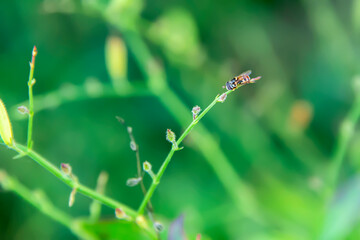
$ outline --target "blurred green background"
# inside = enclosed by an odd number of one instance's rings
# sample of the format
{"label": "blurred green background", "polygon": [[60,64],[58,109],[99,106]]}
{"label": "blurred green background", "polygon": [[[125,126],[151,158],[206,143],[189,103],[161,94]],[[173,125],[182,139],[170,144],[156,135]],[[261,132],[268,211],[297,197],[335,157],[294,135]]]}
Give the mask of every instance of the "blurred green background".
{"label": "blurred green background", "polygon": [[[30,1],[0,1],[0,97],[8,107],[17,143],[26,143],[27,122],[12,108],[27,99],[27,82],[32,46],[36,45],[39,51],[36,61],[34,95],[48,96],[36,102],[35,109],[49,105],[54,105],[35,114],[34,126],[34,149],[58,167],[62,162],[70,163],[80,182],[94,189],[99,173],[103,170],[110,174],[106,191],[107,195],[137,209],[143,197],[139,188],[130,188],[125,185],[127,179],[136,176],[136,158],[129,146],[129,137],[123,126],[116,121],[115,116],[122,116],[131,127],[140,149],[141,161],[150,161],[156,171],[172,146],[165,139],[166,128],[170,128],[179,136],[192,120],[191,110],[196,104],[204,109],[222,89],[226,81],[250,68],[255,76],[263,77],[258,83],[241,88],[232,93],[223,104],[218,103],[183,142],[184,150],[176,152],[152,200],[156,215],[168,229],[171,222],[181,215],[185,215],[185,231],[192,240],[197,233],[212,239],[359,239],[360,181],[358,174],[360,166],[360,134],[356,126],[360,108],[358,78],[359,70],[360,0],[308,0],[292,1],[278,0],[216,1],[200,0],[196,1],[90,0],[79,1],[65,0]],[[70,230],[44,215],[14,193],[1,191],[0,196],[0,239],[77,239]],[[12,159],[15,153],[3,146],[0,149],[0,166],[30,189],[42,189],[55,206],[74,217],[88,216],[91,200],[78,194],[73,208],[67,208],[69,188],[28,158]],[[116,77],[116,66],[109,65],[108,59],[117,52],[110,39],[123,39],[127,50],[126,78]],[[114,84],[120,95],[126,95],[127,86],[135,86],[135,90],[151,89],[149,96],[103,96],[97,90]],[[328,179],[335,161],[343,163],[334,170],[339,176],[338,184],[333,188]],[[88,94],[82,99],[72,98],[71,94],[76,85]],[[114,219],[113,210],[103,206],[103,219]],[[150,185],[149,178],[145,176],[145,184]],[[348,121],[341,125],[350,111]]]}

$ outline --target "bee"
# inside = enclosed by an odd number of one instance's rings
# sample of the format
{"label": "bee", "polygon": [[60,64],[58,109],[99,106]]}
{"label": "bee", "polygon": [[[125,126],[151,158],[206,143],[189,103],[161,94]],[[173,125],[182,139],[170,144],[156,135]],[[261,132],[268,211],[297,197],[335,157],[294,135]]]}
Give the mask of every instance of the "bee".
{"label": "bee", "polygon": [[226,85],[222,87],[225,88],[228,90],[233,90],[239,87],[250,83],[254,83],[262,77],[260,76],[259,76],[255,78],[250,78],[251,70],[249,70],[235,77],[226,83]]}

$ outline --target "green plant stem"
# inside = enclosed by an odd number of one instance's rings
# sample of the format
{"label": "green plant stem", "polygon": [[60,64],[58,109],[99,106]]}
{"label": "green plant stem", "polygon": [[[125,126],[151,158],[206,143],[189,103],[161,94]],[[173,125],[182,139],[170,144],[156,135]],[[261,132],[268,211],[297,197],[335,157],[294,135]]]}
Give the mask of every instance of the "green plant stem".
{"label": "green plant stem", "polygon": [[[262,224],[263,220],[260,213],[257,201],[249,187],[242,181],[217,143],[205,126],[200,123],[199,122],[197,130],[199,134],[193,135],[194,140],[194,144],[198,146],[200,151],[213,169],[215,173],[242,214],[255,220]],[[155,67],[148,63],[154,63],[154,60],[149,50],[137,32],[133,31],[125,31],[118,25],[118,29],[123,32],[125,40],[133,54],[140,68],[148,79],[149,87],[152,92],[175,118],[181,126],[186,126],[188,121],[188,117],[189,110],[180,99],[167,84],[163,70],[159,67]],[[209,146],[211,146],[212,154],[209,154]],[[152,194],[153,189],[149,189],[148,194]]]}
{"label": "green plant stem", "polygon": [[28,86],[29,104],[28,123],[27,143],[27,149],[30,150],[32,146],[32,138],[33,122],[34,112],[33,93],[33,89],[34,81],[33,77],[35,65],[35,60],[36,52],[34,56],[34,51],[36,48],[34,47],[32,58],[32,60],[30,63],[30,70],[28,82]]}
{"label": "green plant stem", "polygon": [[360,115],[360,94],[357,94],[355,101],[348,114],[343,121],[340,127],[338,138],[334,148],[334,152],[332,158],[332,163],[330,167],[330,172],[329,176],[330,184],[332,191],[336,188],[336,185],[338,180],[338,176],[344,161],[345,156],[351,139],[354,134],[355,130],[356,123],[358,122]]}
{"label": "green plant stem", "polygon": [[40,192],[33,192],[29,190],[19,182],[15,179],[9,176],[4,172],[0,170],[0,182],[4,189],[15,192],[18,195],[25,200],[38,209],[43,213],[58,222],[71,229],[72,223],[72,218],[53,206],[45,196]]}
{"label": "green plant stem", "polygon": [[[36,113],[48,109],[56,108],[58,106],[79,101],[92,99],[105,98],[127,97],[146,96],[152,96],[151,92],[147,88],[142,85],[136,85],[130,86],[125,89],[122,89],[122,91],[115,90],[112,84],[104,84],[99,82],[97,87],[98,91],[94,93],[90,91],[87,83],[85,83],[82,85],[65,85],[61,88],[44,94],[38,95],[33,98],[34,106],[35,104],[34,113]],[[10,114],[15,117],[12,118],[24,119],[24,115],[18,114],[17,108],[21,106],[26,104],[26,102],[22,102],[11,108]]]}
{"label": "green plant stem", "polygon": [[[176,142],[176,144],[173,144],[171,149],[169,153],[163,163],[158,172],[153,180],[151,185],[140,206],[138,212],[139,215],[142,215],[155,190],[157,186],[160,182],[161,178],[165,171],[173,156],[175,152],[175,151],[179,150],[178,146],[179,146],[185,137],[189,134],[192,129],[219,100],[220,96],[217,96],[213,101],[198,117],[194,119],[182,134]],[[229,90],[225,94],[229,94],[233,90]]]}
{"label": "green plant stem", "polygon": [[109,207],[114,209],[121,208],[128,215],[132,217],[136,217],[136,211],[125,205],[112,199],[101,194],[75,181],[62,173],[60,169],[56,168],[54,165],[49,162],[44,158],[32,150],[29,150],[24,146],[16,143],[12,148],[21,154],[24,154],[28,156],[51,173],[70,187],[72,188],[76,187],[77,191],[78,192],[92,199],[94,199]]}

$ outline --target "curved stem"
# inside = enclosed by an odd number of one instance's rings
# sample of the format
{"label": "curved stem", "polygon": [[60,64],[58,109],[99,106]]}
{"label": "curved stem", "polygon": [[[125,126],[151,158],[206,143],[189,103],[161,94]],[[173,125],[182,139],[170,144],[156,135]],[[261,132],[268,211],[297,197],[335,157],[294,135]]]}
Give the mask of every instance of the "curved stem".
{"label": "curved stem", "polygon": [[9,176],[4,172],[0,170],[0,183],[2,187],[6,190],[13,191],[22,198],[38,209],[43,213],[58,222],[71,229],[73,219],[69,216],[60,210],[55,208],[45,196],[45,195],[40,192],[33,192],[28,189],[15,179]]}
{"label": "curved stem", "polygon": [[136,217],[136,211],[125,205],[112,199],[97,192],[75,181],[71,178],[63,174],[60,169],[59,169],[49,162],[47,160],[31,149],[29,150],[24,146],[16,143],[12,148],[13,149],[21,154],[28,156],[51,173],[70,187],[72,188],[76,187],[77,191],[78,192],[92,199],[94,199],[111,208],[120,208],[128,215],[132,217]]}

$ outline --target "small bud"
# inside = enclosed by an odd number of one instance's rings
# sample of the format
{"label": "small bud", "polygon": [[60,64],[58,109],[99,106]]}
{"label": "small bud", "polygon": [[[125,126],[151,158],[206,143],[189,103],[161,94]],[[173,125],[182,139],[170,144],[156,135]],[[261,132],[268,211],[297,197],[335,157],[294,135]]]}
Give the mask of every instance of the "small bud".
{"label": "small bud", "polygon": [[118,116],[116,116],[116,119],[122,124],[126,123],[124,122],[126,121],[122,118]]}
{"label": "small bud", "polygon": [[127,186],[132,187],[137,185],[141,182],[142,178],[140,177],[138,178],[129,178],[126,183]]}
{"label": "small bud", "polygon": [[148,227],[147,221],[146,220],[144,216],[143,215],[137,216],[135,221],[137,225],[144,229],[147,229]]}
{"label": "small bud", "polygon": [[200,113],[201,109],[199,106],[195,106],[195,108],[194,106],[192,110],[193,116],[193,120],[195,120],[199,113]]}
{"label": "small bud", "polygon": [[115,211],[115,215],[117,219],[126,219],[130,217],[128,216],[127,215],[121,208],[116,208]]}
{"label": "small bud", "polygon": [[6,145],[11,146],[13,143],[13,133],[11,123],[9,119],[7,111],[4,104],[0,98],[0,135],[3,141]]}
{"label": "small bud", "polygon": [[61,163],[61,171],[66,175],[70,176],[72,172],[72,169],[70,165],[65,163]]}
{"label": "small bud", "polygon": [[198,235],[197,233],[196,240],[201,240],[201,234],[199,233]]}
{"label": "small bud", "polygon": [[143,168],[145,172],[149,172],[152,171],[152,165],[147,161],[146,160],[143,164]]}
{"label": "small bud", "polygon": [[135,142],[133,141],[130,142],[130,147],[132,151],[136,151],[137,150],[137,146]]}
{"label": "small bud", "polygon": [[17,109],[19,113],[25,115],[25,114],[29,114],[29,111],[27,107],[23,106],[19,106]]}
{"label": "small bud", "polygon": [[174,144],[176,140],[176,137],[174,132],[173,132],[169,129],[167,129],[166,135],[166,139],[170,142]]}
{"label": "small bud", "polygon": [[155,221],[153,225],[153,226],[157,233],[158,232],[159,233],[163,231],[164,230],[164,226],[159,222]]}
{"label": "small bud", "polygon": [[227,96],[226,92],[225,94],[224,92],[218,99],[217,101],[222,103],[226,100]]}
{"label": "small bud", "polygon": [[36,56],[38,52],[36,46],[33,47],[32,56],[36,57]]}
{"label": "small bud", "polygon": [[127,127],[127,130],[129,134],[131,134],[133,130],[132,127]]}
{"label": "small bud", "polygon": [[36,83],[36,79],[34,77],[30,82],[30,86],[32,86]]}
{"label": "small bud", "polygon": [[69,207],[72,207],[75,201],[75,196],[77,191],[76,188],[73,188],[73,189],[70,195],[69,200]]}

